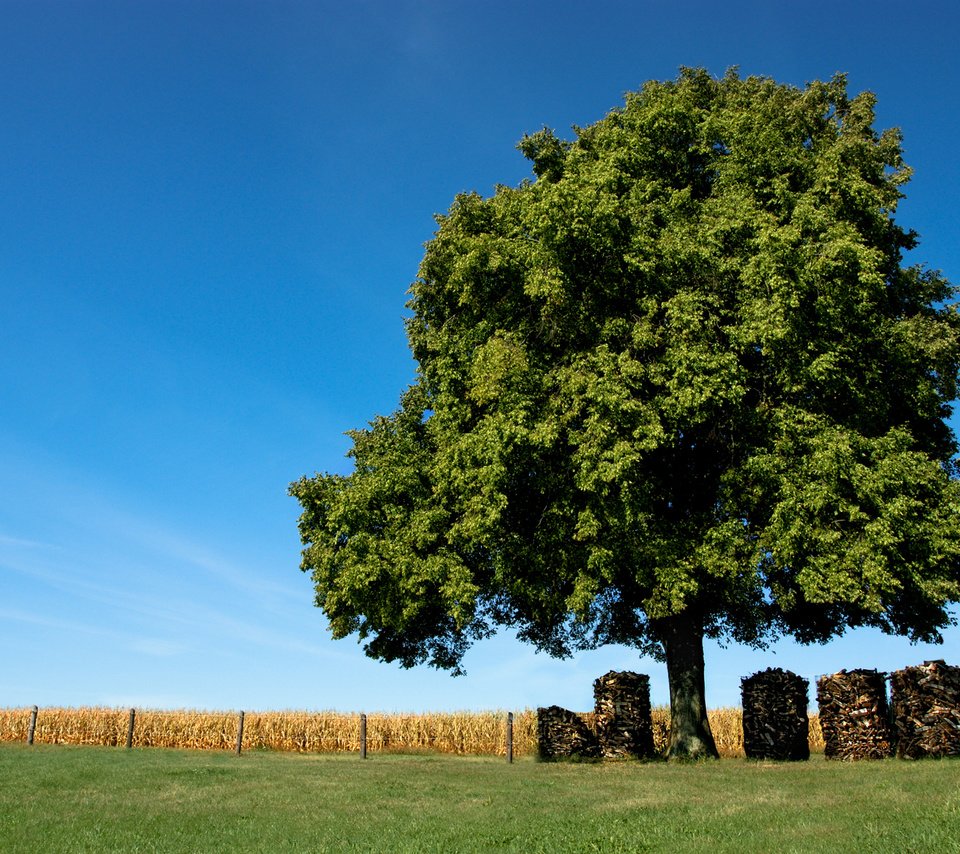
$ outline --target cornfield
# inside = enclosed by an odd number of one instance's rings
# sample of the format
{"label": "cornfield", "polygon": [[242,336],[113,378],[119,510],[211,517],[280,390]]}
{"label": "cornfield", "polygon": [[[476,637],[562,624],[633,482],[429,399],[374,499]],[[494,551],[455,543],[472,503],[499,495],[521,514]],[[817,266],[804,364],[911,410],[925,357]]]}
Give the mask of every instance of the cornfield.
{"label": "cornfield", "polygon": [[[467,755],[506,755],[505,711],[465,712],[417,714],[381,713],[367,714],[367,749],[371,752],[434,752]],[[243,749],[306,752],[357,752],[361,749],[358,713],[281,711],[244,713]],[[225,712],[136,710],[133,746],[218,750],[235,749],[238,729],[238,714]],[[34,736],[34,743],[117,746],[126,744],[129,720],[129,709],[83,707],[79,708],[40,708]],[[721,756],[742,756],[742,716],[739,708],[720,708],[708,713],[716,743]],[[534,755],[536,751],[536,712],[528,709],[514,715],[514,756]],[[31,712],[30,708],[0,709],[0,742],[26,742]],[[663,753],[669,737],[669,708],[656,706],[652,711],[655,748]],[[810,747],[813,752],[823,752],[823,740],[817,715],[810,716]],[[584,713],[583,719],[593,726],[593,713]]]}

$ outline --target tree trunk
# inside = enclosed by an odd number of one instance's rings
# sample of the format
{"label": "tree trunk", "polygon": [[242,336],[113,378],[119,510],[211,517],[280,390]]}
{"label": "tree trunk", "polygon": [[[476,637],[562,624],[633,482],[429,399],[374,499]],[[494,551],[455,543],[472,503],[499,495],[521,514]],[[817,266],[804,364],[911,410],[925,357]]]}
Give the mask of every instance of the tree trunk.
{"label": "tree trunk", "polygon": [[696,619],[685,613],[657,621],[657,630],[666,655],[671,705],[670,741],[668,759],[673,760],[719,758],[707,716],[705,696],[703,642],[703,629]]}

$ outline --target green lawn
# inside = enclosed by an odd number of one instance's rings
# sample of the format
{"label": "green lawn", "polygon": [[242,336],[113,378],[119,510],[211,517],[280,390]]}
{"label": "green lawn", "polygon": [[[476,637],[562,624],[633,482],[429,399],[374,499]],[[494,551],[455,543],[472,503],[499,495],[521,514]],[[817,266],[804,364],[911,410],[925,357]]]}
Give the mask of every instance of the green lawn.
{"label": "green lawn", "polygon": [[445,852],[504,851],[529,852],[851,852],[960,852],[960,760],[842,764],[816,757],[808,763],[784,764],[730,760],[691,766],[633,763],[549,764],[470,757],[377,755],[362,761],[356,756],[311,756],[263,752],[243,754],[116,748],[0,745],[0,852],[233,852]]}

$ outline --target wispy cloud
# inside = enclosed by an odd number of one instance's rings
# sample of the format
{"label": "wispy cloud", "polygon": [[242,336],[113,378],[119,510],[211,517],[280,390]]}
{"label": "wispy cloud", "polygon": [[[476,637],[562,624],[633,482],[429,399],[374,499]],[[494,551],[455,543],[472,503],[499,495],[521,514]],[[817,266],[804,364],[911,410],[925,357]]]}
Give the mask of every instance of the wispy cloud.
{"label": "wispy cloud", "polygon": [[183,643],[159,639],[147,639],[137,639],[132,644],[132,649],[143,654],[156,657],[171,657],[183,654],[189,650],[189,646]]}
{"label": "wispy cloud", "polygon": [[260,595],[275,595],[299,599],[302,595],[291,585],[283,585],[263,579],[237,563],[219,554],[215,549],[187,538],[152,521],[115,510],[111,515],[112,526],[123,531],[128,538],[135,539],[142,545],[158,553],[203,570],[220,580],[245,592]]}
{"label": "wispy cloud", "polygon": [[125,648],[154,657],[169,657],[188,651],[189,647],[181,642],[157,638],[143,637],[91,623],[63,619],[20,609],[0,608],[0,619],[37,626],[47,630],[67,633],[74,636],[80,634],[109,638]]}
{"label": "wispy cloud", "polygon": [[[68,595],[70,600],[76,601],[78,597],[107,607],[121,615],[138,617],[162,631],[164,626],[180,635],[192,636],[195,644],[212,632],[221,638],[328,660],[352,661],[355,657],[350,652],[308,642],[295,635],[274,629],[267,624],[240,619],[199,599],[184,598],[188,591],[181,585],[172,585],[161,599],[149,592],[142,592],[92,581],[76,571],[76,564],[66,569],[59,563],[52,566],[28,561],[0,561],[0,570],[18,573],[38,580]],[[40,614],[0,609],[0,616],[67,632],[80,631],[90,634],[109,635],[120,639],[132,649],[156,656],[176,654],[181,651],[175,643],[145,639],[128,632],[110,631],[102,627],[102,614],[97,622],[83,623]]]}
{"label": "wispy cloud", "polygon": [[77,622],[11,608],[0,608],[0,619],[29,624],[52,630],[74,633],[113,637],[118,637],[117,633],[94,624]]}
{"label": "wispy cloud", "polygon": [[0,546],[5,546],[29,549],[44,550],[60,550],[61,546],[34,540],[10,536],[0,533]]}
{"label": "wispy cloud", "polygon": [[[50,460],[46,452],[0,434],[0,488],[9,494],[23,496],[21,503],[33,510],[24,518],[44,520],[49,529],[63,537],[63,543],[50,542],[10,529],[9,521],[0,533],[0,558],[5,557],[4,549],[26,550],[71,551],[71,563],[86,554],[89,558],[97,551],[110,553],[104,564],[116,564],[119,553],[131,556],[122,570],[161,563],[167,570],[178,564],[198,569],[228,587],[259,598],[262,604],[303,603],[303,589],[293,581],[287,584],[267,578],[255,568],[225,554],[219,545],[200,541],[148,512],[137,512],[137,498],[119,493],[115,487],[100,486],[85,473],[74,471]],[[56,502],[47,503],[47,496],[56,496]]]}

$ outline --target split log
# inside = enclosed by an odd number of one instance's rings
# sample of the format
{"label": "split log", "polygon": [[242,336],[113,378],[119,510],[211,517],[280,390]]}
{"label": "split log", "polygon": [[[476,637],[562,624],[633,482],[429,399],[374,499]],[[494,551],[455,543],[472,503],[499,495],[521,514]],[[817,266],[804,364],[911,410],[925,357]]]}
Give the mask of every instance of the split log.
{"label": "split log", "polygon": [[799,761],[809,759],[808,681],[796,674],[779,668],[770,668],[741,680],[743,743],[745,755],[749,758]]}
{"label": "split log", "polygon": [[840,670],[840,672],[820,678],[817,683],[819,715],[825,746],[824,751],[826,758],[849,760],[886,758],[892,754],[894,736],[890,725],[886,691],[886,675],[877,670]]}
{"label": "split log", "polygon": [[947,665],[943,660],[935,660],[891,673],[891,702],[897,738],[897,755],[904,758],[960,756],[960,667]]}

